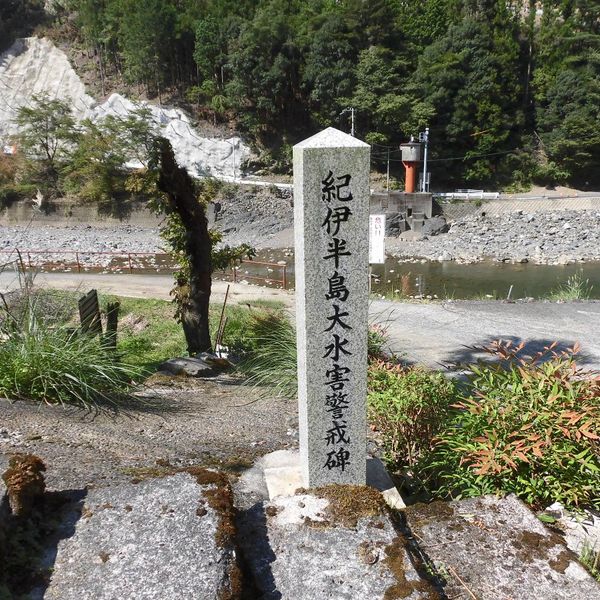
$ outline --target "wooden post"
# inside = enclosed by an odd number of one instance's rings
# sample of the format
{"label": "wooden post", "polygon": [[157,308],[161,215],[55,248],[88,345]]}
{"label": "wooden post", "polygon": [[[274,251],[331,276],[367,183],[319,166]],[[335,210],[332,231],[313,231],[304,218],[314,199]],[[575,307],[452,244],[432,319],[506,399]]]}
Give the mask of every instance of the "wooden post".
{"label": "wooden post", "polygon": [[117,335],[118,319],[120,304],[117,300],[117,302],[107,304],[107,308],[106,315],[107,315],[106,332],[104,339],[105,347],[111,350],[116,350],[117,346]]}

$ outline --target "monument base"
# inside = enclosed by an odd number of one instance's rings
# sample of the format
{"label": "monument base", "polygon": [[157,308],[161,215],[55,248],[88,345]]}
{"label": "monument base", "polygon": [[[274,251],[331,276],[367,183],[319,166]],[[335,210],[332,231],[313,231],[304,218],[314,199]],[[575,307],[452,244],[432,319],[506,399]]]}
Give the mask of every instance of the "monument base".
{"label": "monument base", "polygon": [[[276,497],[285,496],[293,496],[297,490],[305,487],[301,470],[300,455],[298,451],[286,450],[279,450],[266,455],[261,460],[265,481],[270,500]],[[370,456],[367,460],[367,484],[381,492],[384,499],[390,508],[398,510],[405,508],[405,503],[394,485],[381,460]]]}

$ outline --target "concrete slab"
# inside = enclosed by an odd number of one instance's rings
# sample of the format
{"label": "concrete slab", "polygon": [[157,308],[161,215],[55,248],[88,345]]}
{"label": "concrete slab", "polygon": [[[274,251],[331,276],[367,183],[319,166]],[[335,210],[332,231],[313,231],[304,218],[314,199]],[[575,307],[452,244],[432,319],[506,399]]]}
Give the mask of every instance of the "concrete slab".
{"label": "concrete slab", "polygon": [[575,555],[566,546],[562,537],[546,528],[524,504],[513,495],[502,499],[491,496],[445,503],[439,502],[409,506],[405,512],[408,526],[424,551],[430,558],[438,572],[444,574],[447,581],[444,591],[449,598],[465,600],[498,600],[502,599],[535,600],[589,600],[600,598],[600,584],[579,564]]}
{"label": "concrete slab", "polygon": [[[265,455],[260,461],[263,469],[264,477],[270,500],[282,496],[292,496],[305,485],[302,475],[299,452],[292,450],[282,450]],[[380,491],[389,507],[396,509],[405,509],[405,503],[394,485],[381,460],[370,456],[367,460],[367,485]]]}
{"label": "concrete slab", "polygon": [[[408,598],[412,600],[440,598],[437,589],[420,577],[413,563],[404,538],[396,530],[379,494],[367,487],[355,486],[340,486],[336,491],[346,489],[343,508],[336,505],[334,499],[308,493],[289,497],[280,496],[269,502],[258,503],[240,515],[240,545],[256,587],[256,596],[262,600],[312,600],[329,598],[333,600],[380,600],[391,598]],[[365,497],[369,500],[377,496],[380,509],[364,515],[355,512],[354,500],[360,505]],[[346,520],[349,515],[355,517],[353,522]]]}
{"label": "concrete slab", "polygon": [[391,508],[397,510],[402,510],[406,506],[400,494],[394,484],[383,462],[378,457],[371,457],[367,459],[367,485],[368,485],[380,491],[387,505]]}
{"label": "concrete slab", "polygon": [[[219,493],[220,488],[214,484],[202,485],[188,473],[179,473],[168,477],[148,479],[137,484],[122,484],[88,491],[80,518],[76,523],[73,535],[59,541],[50,584],[44,596],[46,600],[137,600],[143,599],[174,600],[184,598],[238,598],[231,591],[231,576],[236,570],[233,547],[225,534],[221,511],[215,510],[210,494]],[[218,502],[227,504],[225,496],[218,496]]]}

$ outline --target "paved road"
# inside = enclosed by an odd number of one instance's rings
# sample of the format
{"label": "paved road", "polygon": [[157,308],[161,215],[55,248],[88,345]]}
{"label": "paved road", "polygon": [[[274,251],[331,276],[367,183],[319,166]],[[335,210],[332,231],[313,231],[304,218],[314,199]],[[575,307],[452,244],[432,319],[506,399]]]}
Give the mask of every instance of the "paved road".
{"label": "paved road", "polygon": [[412,361],[433,366],[451,363],[468,361],[484,355],[468,347],[486,345],[496,339],[511,340],[516,344],[522,341],[526,343],[524,351],[528,353],[536,353],[554,341],[558,342],[557,350],[572,347],[577,341],[581,346],[580,363],[587,368],[600,369],[600,302],[589,302],[560,304],[545,302],[520,303],[510,304],[498,302],[476,302],[468,301],[430,304],[416,303],[398,303],[374,301],[371,305],[371,315],[387,325],[392,349]]}
{"label": "paved road", "polygon": [[[391,349],[410,361],[434,367],[444,364],[468,361],[479,355],[468,346],[481,346],[497,339],[527,342],[527,352],[537,352],[554,341],[559,342],[559,348],[566,348],[578,341],[582,348],[579,361],[586,367],[600,369],[600,302],[589,302],[562,304],[543,302],[509,304],[496,302],[403,303],[383,301],[372,301],[370,307],[371,321],[383,324],[388,330]],[[141,275],[40,274],[36,277],[36,283],[59,288],[86,291],[93,287],[103,292],[127,296],[169,299],[172,278],[168,276]],[[294,298],[290,292],[240,284],[231,285],[230,301],[242,303],[259,298],[280,300],[293,310]],[[2,273],[0,277],[0,292],[13,288],[16,282],[14,274]],[[213,282],[213,300],[222,300],[227,286],[226,282]]]}

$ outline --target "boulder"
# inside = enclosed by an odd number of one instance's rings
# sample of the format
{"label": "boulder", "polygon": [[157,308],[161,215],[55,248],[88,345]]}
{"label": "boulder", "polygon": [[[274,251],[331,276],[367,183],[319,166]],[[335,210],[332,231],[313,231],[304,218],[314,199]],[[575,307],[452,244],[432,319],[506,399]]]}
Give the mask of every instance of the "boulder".
{"label": "boulder", "polygon": [[427,236],[435,236],[439,234],[448,232],[449,228],[445,218],[441,216],[435,216],[426,220],[422,226],[421,231],[422,235]]}
{"label": "boulder", "polygon": [[512,495],[505,498],[487,496],[458,501],[414,505],[406,509],[407,524],[420,542],[421,549],[429,558],[436,569],[448,573],[448,584],[444,589],[448,597],[464,599],[476,597],[480,600],[496,600],[500,598],[513,598],[522,600],[587,600],[600,597],[600,586],[578,561],[576,555],[568,549],[562,536],[548,529],[519,499]]}
{"label": "boulder", "polygon": [[326,486],[287,497],[279,496],[268,502],[258,502],[240,516],[240,546],[244,554],[249,571],[254,580],[258,597],[264,600],[309,600],[329,598],[337,600],[400,598],[420,599],[440,597],[436,588],[420,576],[413,565],[407,540],[397,531],[380,494],[372,488],[360,486]]}

